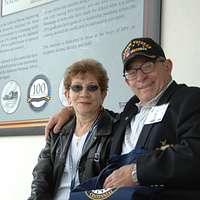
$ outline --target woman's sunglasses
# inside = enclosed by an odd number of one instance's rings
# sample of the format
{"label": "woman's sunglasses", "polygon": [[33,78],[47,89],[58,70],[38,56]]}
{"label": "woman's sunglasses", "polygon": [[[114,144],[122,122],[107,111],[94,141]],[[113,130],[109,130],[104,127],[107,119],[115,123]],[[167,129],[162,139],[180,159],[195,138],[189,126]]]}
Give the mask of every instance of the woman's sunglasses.
{"label": "woman's sunglasses", "polygon": [[[72,91],[77,93],[83,90],[84,87],[83,86],[78,84],[73,84],[75,85],[71,85],[70,88]],[[94,92],[98,90],[99,86],[98,85],[90,84],[92,85],[88,85],[85,87],[88,92]]]}

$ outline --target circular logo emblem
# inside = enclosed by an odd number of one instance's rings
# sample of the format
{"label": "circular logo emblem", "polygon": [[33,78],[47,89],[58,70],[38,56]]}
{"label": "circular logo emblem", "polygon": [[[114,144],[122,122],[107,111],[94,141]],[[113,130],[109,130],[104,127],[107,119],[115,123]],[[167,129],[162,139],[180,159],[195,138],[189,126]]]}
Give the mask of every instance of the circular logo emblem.
{"label": "circular logo emblem", "polygon": [[12,81],[14,80],[7,82],[2,91],[1,98],[1,105],[4,111],[5,112],[10,114],[16,111],[17,108],[19,104],[21,95],[20,88],[16,81]]}
{"label": "circular logo emblem", "polygon": [[110,197],[117,189],[118,188],[113,188],[115,189],[100,189],[88,191],[85,192],[86,196],[93,200],[104,200]]}
{"label": "circular logo emblem", "polygon": [[68,106],[69,105],[67,100],[64,94],[64,83],[63,85],[64,80],[63,78],[60,82],[59,87],[59,98],[63,106]]}
{"label": "circular logo emblem", "polygon": [[49,81],[46,76],[42,75],[38,75],[34,77],[31,82],[28,89],[27,100],[27,101],[32,109],[35,111],[40,111],[44,109],[49,101],[50,101],[51,97],[50,96],[50,85]]}

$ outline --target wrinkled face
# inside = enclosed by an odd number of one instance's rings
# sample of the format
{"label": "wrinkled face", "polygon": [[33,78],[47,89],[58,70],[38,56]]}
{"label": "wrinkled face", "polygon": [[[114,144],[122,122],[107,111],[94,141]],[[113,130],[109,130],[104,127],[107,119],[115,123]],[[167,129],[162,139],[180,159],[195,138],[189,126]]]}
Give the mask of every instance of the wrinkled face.
{"label": "wrinkled face", "polygon": [[95,113],[93,112],[98,112],[102,105],[105,97],[106,96],[106,92],[102,92],[97,80],[95,76],[89,73],[85,73],[84,75],[79,74],[72,78],[72,80],[71,85],[69,90],[65,90],[65,95],[70,105],[71,104],[72,105],[74,109],[76,114],[84,116],[89,116],[93,114]]}
{"label": "wrinkled face", "polygon": [[[144,73],[139,69],[137,70],[135,78],[130,80],[126,79],[126,81],[128,85],[134,93],[140,100],[141,103],[145,103],[149,101],[158,95],[160,92],[166,85],[171,79],[172,62],[168,59],[167,60],[160,62],[161,61],[155,62],[154,62],[152,71],[148,73]],[[132,71],[136,68],[140,68],[143,64],[147,62],[151,62],[151,60],[147,58],[143,57],[138,57],[128,66],[128,70],[127,73],[131,75]]]}

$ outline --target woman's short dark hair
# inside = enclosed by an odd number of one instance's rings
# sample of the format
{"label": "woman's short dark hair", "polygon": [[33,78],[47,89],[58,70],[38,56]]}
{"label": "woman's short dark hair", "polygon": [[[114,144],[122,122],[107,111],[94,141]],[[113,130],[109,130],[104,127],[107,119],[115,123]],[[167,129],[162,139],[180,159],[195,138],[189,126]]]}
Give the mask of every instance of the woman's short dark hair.
{"label": "woman's short dark hair", "polygon": [[96,60],[92,59],[83,59],[81,60],[76,62],[71,65],[65,70],[64,79],[64,85],[65,89],[69,90],[73,77],[74,77],[79,74],[84,75],[85,73],[89,73],[95,76],[101,89],[101,91],[107,91],[108,85],[108,78],[107,73],[102,64]]}

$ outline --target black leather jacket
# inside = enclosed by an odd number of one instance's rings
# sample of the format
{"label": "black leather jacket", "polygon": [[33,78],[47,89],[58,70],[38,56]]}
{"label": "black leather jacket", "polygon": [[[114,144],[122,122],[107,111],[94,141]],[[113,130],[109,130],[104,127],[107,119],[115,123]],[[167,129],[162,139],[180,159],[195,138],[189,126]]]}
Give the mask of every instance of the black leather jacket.
{"label": "black leather jacket", "polygon": [[[65,165],[66,157],[67,153],[73,134],[75,126],[75,117],[63,126],[63,127],[59,134],[55,134],[51,133],[47,139],[45,148],[41,152],[39,156],[38,162],[36,166],[33,171],[33,180],[31,188],[31,196],[28,200],[51,200],[56,192],[60,183],[63,172]],[[79,170],[79,177],[80,183],[90,178],[98,175],[101,170],[105,167],[109,158],[109,154],[111,141],[112,129],[115,118],[108,113],[107,111],[103,110],[99,118],[97,123],[97,127],[93,130],[91,138],[85,146],[81,157],[78,170]]]}

